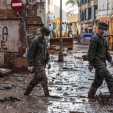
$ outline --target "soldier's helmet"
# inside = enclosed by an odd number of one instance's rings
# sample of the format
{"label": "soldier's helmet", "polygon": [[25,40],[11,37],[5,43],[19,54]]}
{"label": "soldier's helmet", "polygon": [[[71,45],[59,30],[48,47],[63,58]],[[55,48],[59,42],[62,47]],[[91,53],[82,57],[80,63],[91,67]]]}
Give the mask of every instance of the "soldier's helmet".
{"label": "soldier's helmet", "polygon": [[44,27],[40,30],[42,34],[44,34],[49,35],[51,31],[46,27]]}
{"label": "soldier's helmet", "polygon": [[98,26],[107,30],[108,30],[108,24],[104,22],[100,22],[98,25]]}

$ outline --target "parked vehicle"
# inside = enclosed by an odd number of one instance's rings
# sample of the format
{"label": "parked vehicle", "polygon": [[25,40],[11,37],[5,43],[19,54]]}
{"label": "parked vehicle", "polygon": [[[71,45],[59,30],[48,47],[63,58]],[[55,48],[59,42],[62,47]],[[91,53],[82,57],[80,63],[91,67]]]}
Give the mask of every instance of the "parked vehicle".
{"label": "parked vehicle", "polygon": [[80,39],[80,43],[83,44],[89,44],[90,43],[90,39],[93,37],[93,33],[82,33]]}
{"label": "parked vehicle", "polygon": [[[62,36],[63,44],[63,48],[66,48],[73,49],[73,38],[71,37],[67,37],[71,35],[71,34],[68,28],[68,21],[62,21]],[[60,19],[59,18],[57,19],[53,22],[53,28],[54,28],[52,32],[52,34],[50,40],[50,47],[54,46],[55,45],[59,46],[60,42]]]}

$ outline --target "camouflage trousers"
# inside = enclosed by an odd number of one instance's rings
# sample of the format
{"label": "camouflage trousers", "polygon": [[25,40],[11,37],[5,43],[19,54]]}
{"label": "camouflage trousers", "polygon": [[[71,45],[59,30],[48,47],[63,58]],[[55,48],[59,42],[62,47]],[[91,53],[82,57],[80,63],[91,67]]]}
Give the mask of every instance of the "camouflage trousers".
{"label": "camouflage trousers", "polygon": [[[100,87],[102,85],[103,81],[105,79],[106,82],[107,84],[107,87],[108,87],[109,91],[111,91],[111,88],[113,90],[113,78],[112,76],[106,67],[101,67],[101,68],[96,69],[96,71],[95,71],[95,79],[94,79],[94,82],[92,83],[92,87],[97,88]],[[113,92],[113,91],[112,92]]]}
{"label": "camouflage trousers", "polygon": [[36,85],[39,83],[41,83],[42,86],[47,84],[47,77],[45,71],[45,66],[43,65],[39,65],[35,66],[35,74],[33,78],[30,83]]}
{"label": "camouflage trousers", "polygon": [[47,77],[45,71],[45,65],[39,65],[35,66],[35,74],[33,78],[28,85],[25,93],[23,94],[25,95],[29,95],[31,91],[32,91],[35,86],[36,85],[40,83],[43,88],[45,96],[50,96],[49,93],[47,82]]}

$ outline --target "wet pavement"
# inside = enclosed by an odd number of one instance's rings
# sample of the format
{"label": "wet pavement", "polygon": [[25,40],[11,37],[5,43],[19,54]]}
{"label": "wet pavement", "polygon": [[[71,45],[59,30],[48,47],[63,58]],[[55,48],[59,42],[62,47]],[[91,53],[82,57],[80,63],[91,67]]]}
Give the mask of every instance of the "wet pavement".
{"label": "wet pavement", "polygon": [[[62,63],[57,62],[58,57],[54,54],[51,55],[51,69],[47,70],[46,71],[48,76],[49,90],[52,97],[44,97],[44,93],[40,84],[35,87],[30,95],[30,96],[27,97],[23,95],[27,85],[33,76],[33,74],[29,73],[13,73],[8,76],[2,77],[0,79],[1,84],[0,85],[0,113],[113,113],[113,106],[111,101],[111,104],[100,104],[98,100],[89,100],[87,94],[91,84],[93,82],[95,69],[91,72],[89,72],[88,67],[88,61],[83,61],[82,56],[87,54],[88,49],[88,45],[80,45],[75,43],[73,51],[65,49],[65,53],[64,62]],[[107,87],[107,84],[104,82],[102,86],[98,89],[97,94],[102,93],[109,94]],[[109,67],[111,66],[109,64],[108,67],[112,75],[113,75],[113,67]]]}

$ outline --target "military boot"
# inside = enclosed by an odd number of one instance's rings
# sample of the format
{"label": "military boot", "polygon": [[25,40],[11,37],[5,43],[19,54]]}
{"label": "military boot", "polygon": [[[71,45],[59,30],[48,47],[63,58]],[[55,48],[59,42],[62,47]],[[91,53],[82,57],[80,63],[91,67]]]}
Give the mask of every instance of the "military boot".
{"label": "military boot", "polygon": [[91,87],[88,93],[88,98],[92,98],[93,99],[96,93],[97,89],[98,88]]}
{"label": "military boot", "polygon": [[29,83],[29,85],[28,85],[26,90],[24,94],[26,96],[28,96],[31,92],[35,86],[36,85],[33,85]]}
{"label": "military boot", "polygon": [[48,88],[48,86],[46,85],[41,86],[43,87],[44,93],[46,97],[49,97],[50,96]]}

